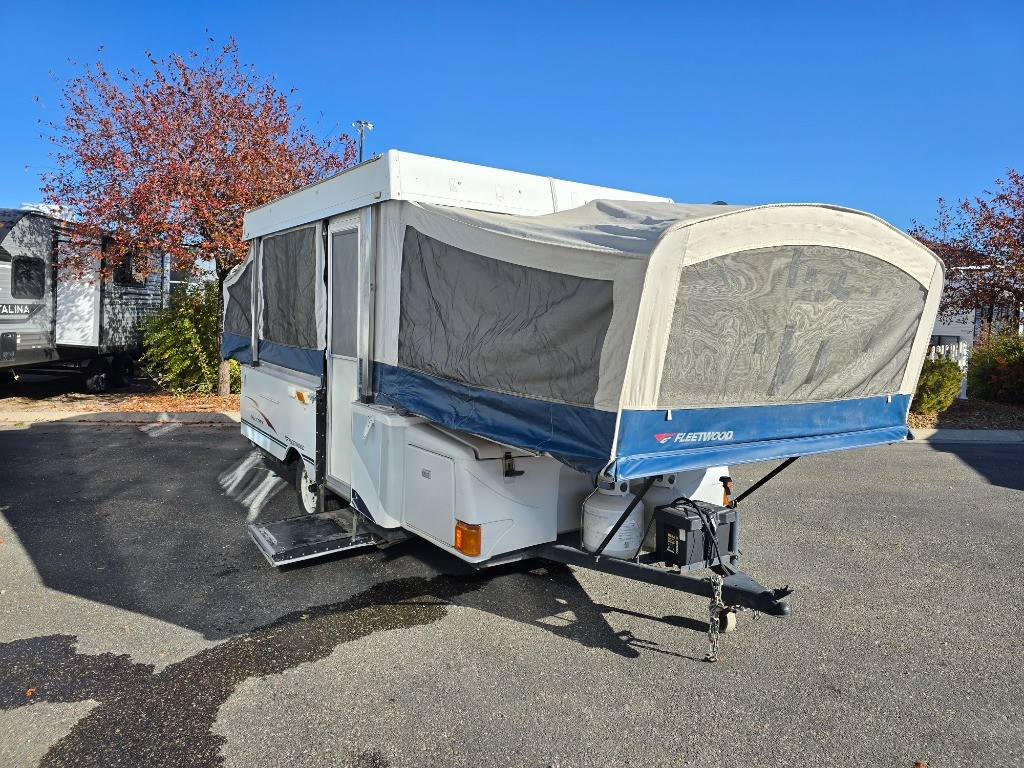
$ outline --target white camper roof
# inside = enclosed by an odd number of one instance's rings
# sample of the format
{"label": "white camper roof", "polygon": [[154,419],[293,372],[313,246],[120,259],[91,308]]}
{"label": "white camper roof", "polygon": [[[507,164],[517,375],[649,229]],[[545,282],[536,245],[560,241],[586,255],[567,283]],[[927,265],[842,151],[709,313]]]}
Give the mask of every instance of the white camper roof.
{"label": "white camper roof", "polygon": [[247,212],[244,217],[243,238],[247,240],[388,200],[402,200],[504,214],[541,215],[577,208],[597,199],[632,201],[673,202],[668,198],[591,185],[403,152],[389,150],[385,154]]}

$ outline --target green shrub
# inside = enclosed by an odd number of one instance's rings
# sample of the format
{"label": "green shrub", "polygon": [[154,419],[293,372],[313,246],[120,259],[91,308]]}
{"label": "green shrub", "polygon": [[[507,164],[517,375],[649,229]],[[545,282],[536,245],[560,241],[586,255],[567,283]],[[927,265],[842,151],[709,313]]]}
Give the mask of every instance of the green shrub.
{"label": "green shrub", "polygon": [[994,336],[976,346],[971,355],[968,367],[968,393],[969,397],[1008,403],[1024,403],[1024,337],[1013,331],[1009,331]]}
{"label": "green shrub", "polygon": [[[211,282],[198,286],[190,286],[172,295],[168,307],[146,319],[144,325],[145,363],[156,380],[172,392],[208,394],[216,393],[218,375],[217,298],[216,284]],[[240,390],[240,373],[237,363],[231,365],[232,392]]]}
{"label": "green shrub", "polygon": [[935,360],[925,359],[921,374],[911,406],[911,411],[920,414],[940,413],[951,406],[960,390],[964,377],[964,372],[955,361],[948,359]]}

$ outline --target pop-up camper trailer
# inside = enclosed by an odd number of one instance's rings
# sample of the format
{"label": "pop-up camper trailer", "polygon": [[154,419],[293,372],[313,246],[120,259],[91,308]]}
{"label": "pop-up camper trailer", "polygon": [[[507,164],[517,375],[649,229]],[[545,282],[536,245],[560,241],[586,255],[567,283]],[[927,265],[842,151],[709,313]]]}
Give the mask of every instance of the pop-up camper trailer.
{"label": "pop-up camper trailer", "polygon": [[71,245],[59,221],[49,216],[25,209],[0,209],[0,373],[10,376],[13,371],[81,373],[89,391],[101,391],[109,385],[127,383],[131,379],[135,358],[141,350],[141,319],[161,307],[162,281],[159,269],[145,277],[134,275],[127,263],[108,279],[94,279],[101,263],[95,258],[94,278],[66,275],[61,262]]}
{"label": "pop-up camper trailer", "polygon": [[[686,573],[712,566],[724,577],[724,601],[783,615],[785,590],[767,590],[736,570],[739,523],[727,466],[896,442],[907,439],[906,417],[936,313],[943,275],[941,261],[909,236],[868,214],[826,205],[682,205],[660,198],[389,151],[380,157],[245,214],[244,232],[251,252],[227,280],[224,353],[242,362],[242,432],[251,442],[296,470],[299,503],[310,516],[249,528],[265,555],[275,564],[415,534],[478,566],[538,555],[709,595],[713,586]],[[342,512],[323,511],[332,500],[348,507]]]}

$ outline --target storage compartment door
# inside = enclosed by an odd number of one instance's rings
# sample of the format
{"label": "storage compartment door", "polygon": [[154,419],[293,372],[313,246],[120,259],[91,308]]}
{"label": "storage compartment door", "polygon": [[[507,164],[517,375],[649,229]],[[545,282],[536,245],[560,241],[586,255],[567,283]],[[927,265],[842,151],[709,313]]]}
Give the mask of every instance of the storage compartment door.
{"label": "storage compartment door", "polygon": [[450,546],[454,546],[455,498],[454,460],[414,446],[407,446],[405,458],[405,498],[404,527],[419,532]]}

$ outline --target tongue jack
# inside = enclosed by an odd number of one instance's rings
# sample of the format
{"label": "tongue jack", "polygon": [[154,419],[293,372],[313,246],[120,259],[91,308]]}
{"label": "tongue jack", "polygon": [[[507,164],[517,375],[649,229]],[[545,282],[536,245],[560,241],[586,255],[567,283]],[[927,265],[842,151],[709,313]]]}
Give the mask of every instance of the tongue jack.
{"label": "tongue jack", "polygon": [[723,487],[723,506],[727,507],[731,506],[731,502],[730,498],[733,488],[733,482],[731,476],[721,476],[719,479]]}

